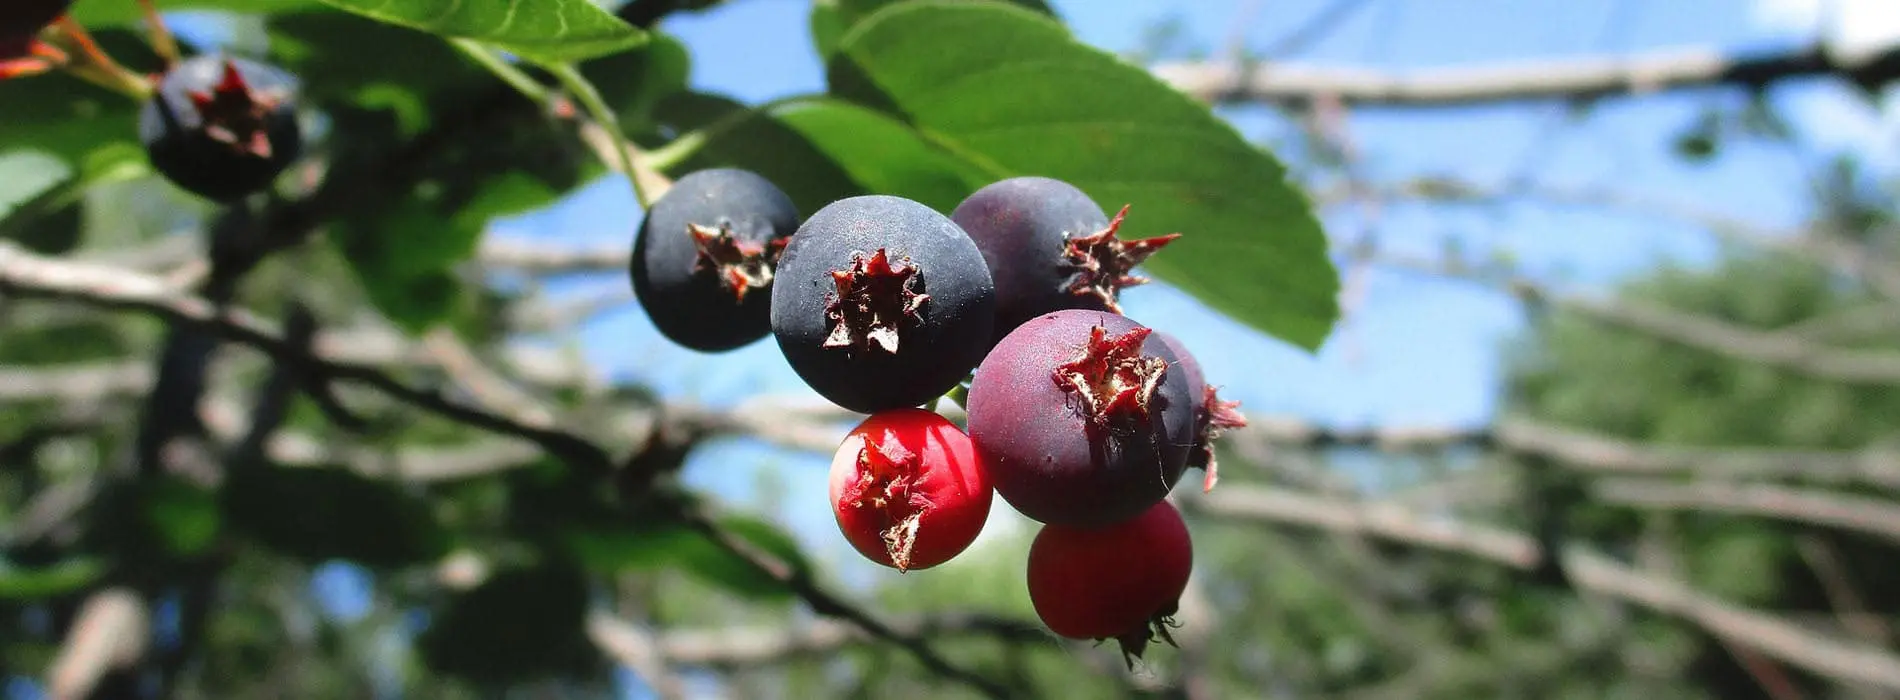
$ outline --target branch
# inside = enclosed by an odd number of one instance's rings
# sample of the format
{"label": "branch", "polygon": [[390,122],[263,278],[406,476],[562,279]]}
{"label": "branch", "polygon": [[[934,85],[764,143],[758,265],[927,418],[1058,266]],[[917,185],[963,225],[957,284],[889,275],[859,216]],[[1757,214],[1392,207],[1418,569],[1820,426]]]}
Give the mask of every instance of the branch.
{"label": "branch", "polygon": [[1348,67],[1290,63],[1265,63],[1238,68],[1220,63],[1180,62],[1154,66],[1151,72],[1183,92],[1203,101],[1225,104],[1265,103],[1302,104],[1324,97],[1351,104],[1417,107],[1436,107],[1533,100],[1576,100],[1653,94],[1662,91],[1727,86],[1757,89],[1778,81],[1819,76],[1840,76],[1864,85],[1878,85],[1900,74],[1900,51],[1887,51],[1864,57],[1841,57],[1816,46],[1748,57],[1715,48],[1674,49],[1635,55],[1523,61],[1487,66],[1431,69],[1402,73]]}
{"label": "branch", "polygon": [[[1862,682],[1892,690],[1900,690],[1900,659],[1878,648],[1812,633],[1787,620],[1711,598],[1678,581],[1641,571],[1580,547],[1571,547],[1560,556],[1572,582],[1581,589],[1688,621],[1737,646],[1746,647],[1818,675],[1844,682]],[[1534,569],[1545,555],[1528,534],[1445,519],[1428,519],[1399,508],[1285,491],[1225,485],[1211,494],[1183,493],[1183,505],[1218,517],[1349,532],[1430,549],[1461,553],[1522,570]]]}
{"label": "branch", "polygon": [[1865,533],[1900,543],[1900,509],[1886,499],[1772,485],[1711,482],[1686,483],[1659,479],[1624,478],[1604,480],[1594,485],[1596,496],[1608,502],[1642,508],[1685,509],[1779,519],[1799,523]]}
{"label": "branch", "polygon": [[609,656],[639,675],[656,696],[662,700],[675,700],[688,697],[681,679],[668,668],[669,660],[653,634],[633,624],[618,619],[608,613],[596,611],[587,615],[586,632],[590,639]]}
{"label": "branch", "polygon": [[[298,353],[274,328],[245,310],[220,311],[204,299],[182,291],[158,279],[132,271],[35,255],[10,243],[0,242],[0,290],[27,296],[68,299],[101,308],[140,311],[175,321],[205,326],[222,337],[257,348],[281,360]],[[310,364],[312,373],[323,378],[359,382],[413,406],[484,430],[529,440],[573,466],[586,471],[606,472],[612,463],[603,450],[582,438],[556,430],[524,426],[500,415],[451,400],[438,391],[412,387],[396,379],[375,365],[323,358]]]}
{"label": "branch", "polygon": [[491,237],[482,243],[477,253],[477,259],[486,266],[508,268],[530,273],[611,272],[623,271],[630,262],[630,246],[620,245],[585,248],[550,246],[538,242],[518,240],[496,240]]}
{"label": "branch", "polygon": [[110,672],[132,668],[145,653],[148,637],[149,613],[142,599],[129,589],[113,588],[97,592],[86,600],[71,625],[65,640],[47,672],[48,697],[54,700],[80,700],[92,695]]}
{"label": "branch", "polygon": [[[828,654],[850,646],[875,643],[879,641],[860,628],[833,620],[818,620],[796,628],[773,626],[755,626],[708,629],[668,630],[659,635],[658,645],[666,660],[672,664],[732,668],[740,668]],[[981,614],[937,614],[890,621],[891,629],[907,636],[933,638],[974,635],[1021,643],[1057,643],[1061,642],[1036,623]]]}

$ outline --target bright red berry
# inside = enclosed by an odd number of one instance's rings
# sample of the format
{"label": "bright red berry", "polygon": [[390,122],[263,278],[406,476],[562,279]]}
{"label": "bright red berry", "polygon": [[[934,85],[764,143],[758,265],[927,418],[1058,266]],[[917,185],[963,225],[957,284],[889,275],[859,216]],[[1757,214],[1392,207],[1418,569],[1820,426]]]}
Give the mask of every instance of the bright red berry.
{"label": "bright red berry", "polygon": [[1157,636],[1172,645],[1167,629],[1187,585],[1192,565],[1191,540],[1186,526],[1175,506],[1164,500],[1132,519],[1097,530],[1053,524],[1043,526],[1029,550],[1027,583],[1032,603],[1039,617],[1055,634],[1074,639],[1116,639],[1131,665]]}
{"label": "bright red berry", "polygon": [[989,514],[994,493],[971,440],[953,423],[936,413],[915,408],[901,408],[875,413],[849,433],[831,462],[830,495],[837,522],[846,539],[868,560],[903,571],[924,569],[944,563],[966,549],[979,534]]}

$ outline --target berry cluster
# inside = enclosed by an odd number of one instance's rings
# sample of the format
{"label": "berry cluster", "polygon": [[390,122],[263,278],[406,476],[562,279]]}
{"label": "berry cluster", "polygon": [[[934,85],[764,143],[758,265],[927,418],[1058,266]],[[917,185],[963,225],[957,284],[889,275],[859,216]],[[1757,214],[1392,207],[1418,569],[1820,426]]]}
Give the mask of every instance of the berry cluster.
{"label": "berry cluster", "polygon": [[[730,350],[771,335],[794,371],[827,401],[870,416],[848,433],[831,462],[829,492],[839,529],[866,559],[905,572],[938,566],[964,551],[977,538],[997,495],[1022,514],[1043,524],[1029,551],[1028,588],[1039,617],[1057,634],[1078,639],[1116,639],[1132,662],[1165,627],[1187,583],[1193,557],[1187,527],[1166,497],[1190,466],[1205,470],[1205,490],[1217,481],[1212,442],[1222,431],[1246,425],[1234,402],[1222,402],[1180,340],[1122,315],[1121,290],[1147,282],[1133,270],[1181,234],[1134,240],[1117,237],[1128,208],[1109,218],[1095,201],[1069,183],[1045,177],[1013,177],[976,190],[947,216],[913,200],[887,195],[855,196],[830,203],[802,221],[783,192],[755,173],[731,168],[698,171],[681,179],[651,206],[638,234],[629,268],[637,297],[660,332],[678,345],[709,353]],[[963,389],[967,423],[961,427],[928,407]]]}
{"label": "berry cluster", "polygon": [[[64,18],[73,0],[8,0],[0,5],[0,80],[35,75],[64,65],[95,79],[114,80],[134,94],[145,95],[136,128],[154,170],[182,189],[212,201],[227,203],[264,189],[302,153],[303,143],[297,112],[295,80],[283,70],[256,61],[218,55],[175,56],[168,33],[154,22],[155,46],[165,46],[165,67],[154,75],[133,74],[110,59],[77,25]],[[77,51],[77,56],[46,40],[49,27],[62,22],[65,42]]]}

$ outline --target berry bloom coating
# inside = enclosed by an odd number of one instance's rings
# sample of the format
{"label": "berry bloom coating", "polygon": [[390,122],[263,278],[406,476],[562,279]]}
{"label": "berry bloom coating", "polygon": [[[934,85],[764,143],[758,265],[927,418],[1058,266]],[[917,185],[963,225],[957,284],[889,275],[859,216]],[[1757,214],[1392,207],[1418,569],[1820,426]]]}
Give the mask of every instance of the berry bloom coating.
{"label": "berry bloom coating", "polygon": [[919,406],[951,390],[982,360],[991,343],[996,293],[981,253],[965,232],[947,217],[918,202],[893,196],[867,195],[843,199],[822,208],[802,224],[783,253],[771,299],[771,329],[791,368],[819,394],[846,410],[870,414],[888,409]]}
{"label": "berry bloom coating", "polygon": [[976,371],[967,400],[969,430],[1000,496],[1024,515],[1041,522],[1096,528],[1134,517],[1162,499],[1181,477],[1194,436],[1194,392],[1174,368],[1179,360],[1150,330],[1123,316],[1099,311],[1061,310],[1028,321],[1000,341]]}
{"label": "berry bloom coating", "polygon": [[243,59],[201,54],[181,61],[160,79],[155,94],[142,106],[138,130],[154,169],[179,187],[208,199],[225,202],[262,190],[302,152],[302,139],[294,101],[295,81],[282,70]]}
{"label": "berry bloom coating", "polygon": [[943,564],[967,548],[979,534],[991,510],[993,491],[970,440],[958,427],[937,413],[915,408],[900,408],[874,414],[849,433],[834,457],[830,473],[830,495],[836,520],[843,535],[864,557],[903,572]]}
{"label": "berry bloom coating", "polygon": [[1143,284],[1148,280],[1132,275],[1132,269],[1181,234],[1138,240],[1115,239],[1127,207],[1111,221],[1096,202],[1072,184],[1046,177],[1025,176],[998,181],[976,191],[957,206],[950,216],[971,235],[983,253],[997,288],[998,312],[995,334],[999,338],[1030,318],[1061,309],[1103,310],[1120,313],[1119,293],[1122,288]]}
{"label": "berry bloom coating", "polygon": [[758,340],[769,334],[770,293],[780,255],[800,221],[795,205],[785,193],[764,177],[746,170],[723,168],[697,171],[681,178],[651,205],[639,229],[629,263],[630,277],[637,299],[660,333],[678,345],[706,353],[730,351]]}
{"label": "berry bloom coating", "polygon": [[1240,401],[1221,401],[1214,386],[1205,383],[1203,371],[1198,362],[1179,339],[1164,332],[1158,331],[1154,334],[1175,354],[1179,361],[1177,368],[1189,387],[1200,386],[1201,390],[1195,393],[1195,408],[1196,440],[1187,462],[1188,467],[1201,468],[1204,472],[1203,492],[1211,492],[1218,481],[1217,465],[1213,444],[1226,430],[1242,428],[1248,424],[1244,415],[1239,411]]}
{"label": "berry bloom coating", "polygon": [[72,4],[72,0],[5,0],[0,6],[0,39],[17,39],[30,38],[64,14]]}
{"label": "berry bloom coating", "polygon": [[1082,529],[1054,524],[1044,525],[1033,541],[1028,555],[1027,576],[1028,590],[1037,614],[1053,633],[1073,639],[1117,639],[1130,666],[1156,636],[1172,644],[1167,629],[1191,575],[1192,547],[1188,529],[1175,507],[1164,499],[1133,518],[1101,529]]}

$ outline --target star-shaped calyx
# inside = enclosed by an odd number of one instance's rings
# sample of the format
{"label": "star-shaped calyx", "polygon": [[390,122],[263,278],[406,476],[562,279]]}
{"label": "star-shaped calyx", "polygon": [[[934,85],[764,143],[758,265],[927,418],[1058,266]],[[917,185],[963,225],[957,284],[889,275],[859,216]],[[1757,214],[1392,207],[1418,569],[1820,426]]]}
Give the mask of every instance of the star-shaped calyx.
{"label": "star-shaped calyx", "polygon": [[875,347],[893,355],[898,351],[901,329],[917,319],[919,308],[930,296],[916,291],[919,269],[908,260],[896,263],[890,261],[886,249],[880,248],[871,255],[855,254],[849,269],[831,271],[836,291],[828,301],[826,310],[830,325],[829,333],[823,344],[824,348],[842,348],[866,352]]}
{"label": "star-shaped calyx", "polygon": [[1218,480],[1217,466],[1213,442],[1224,434],[1226,430],[1242,428],[1248,425],[1246,417],[1239,411],[1240,401],[1224,401],[1220,399],[1214,386],[1208,385],[1204,386],[1203,411],[1199,418],[1198,433],[1195,450],[1190,453],[1188,466],[1204,469],[1204,492],[1211,492]]}
{"label": "star-shaped calyx", "polygon": [[1071,294],[1096,297],[1109,312],[1122,313],[1118,301],[1119,289],[1145,284],[1150,280],[1132,274],[1133,269],[1162,248],[1182,235],[1177,233],[1137,240],[1122,240],[1115,237],[1129,209],[1126,204],[1101,231],[1072,237],[1066,241],[1065,262],[1075,270],[1066,291]]}
{"label": "star-shaped calyx", "polygon": [[1136,660],[1142,659],[1147,647],[1157,639],[1171,646],[1179,647],[1169,632],[1169,628],[1179,625],[1171,618],[1178,611],[1178,603],[1170,606],[1137,628],[1115,638],[1123,654],[1125,662],[1129,670],[1134,670]]}
{"label": "star-shaped calyx", "polygon": [[1052,378],[1062,391],[1077,396],[1090,423],[1098,427],[1106,427],[1118,418],[1145,425],[1151,417],[1151,401],[1167,369],[1167,361],[1160,357],[1144,355],[1140,349],[1153,330],[1142,326],[1111,337],[1103,325],[1091,327],[1090,336],[1073,359],[1056,367]]}
{"label": "star-shaped calyx", "polygon": [[933,506],[918,483],[924,471],[920,456],[903,446],[893,431],[885,430],[882,438],[874,443],[868,435],[857,459],[858,477],[844,494],[845,501],[855,508],[871,508],[880,511],[890,525],[880,532],[892,564],[901,572],[908,571],[923,514]]}
{"label": "star-shaped calyx", "polygon": [[221,80],[209,91],[191,91],[186,95],[200,116],[204,133],[215,141],[227,144],[239,151],[264,159],[271,159],[273,150],[268,131],[268,118],[282,100],[278,97],[252,89],[233,61],[225,60]]}
{"label": "star-shaped calyx", "polygon": [[743,303],[749,291],[767,288],[773,280],[775,267],[789,239],[776,238],[764,243],[745,241],[736,237],[729,222],[722,222],[717,228],[690,222],[686,227],[697,251],[693,269],[695,273],[711,272],[716,275],[720,284],[734,295],[735,303]]}

